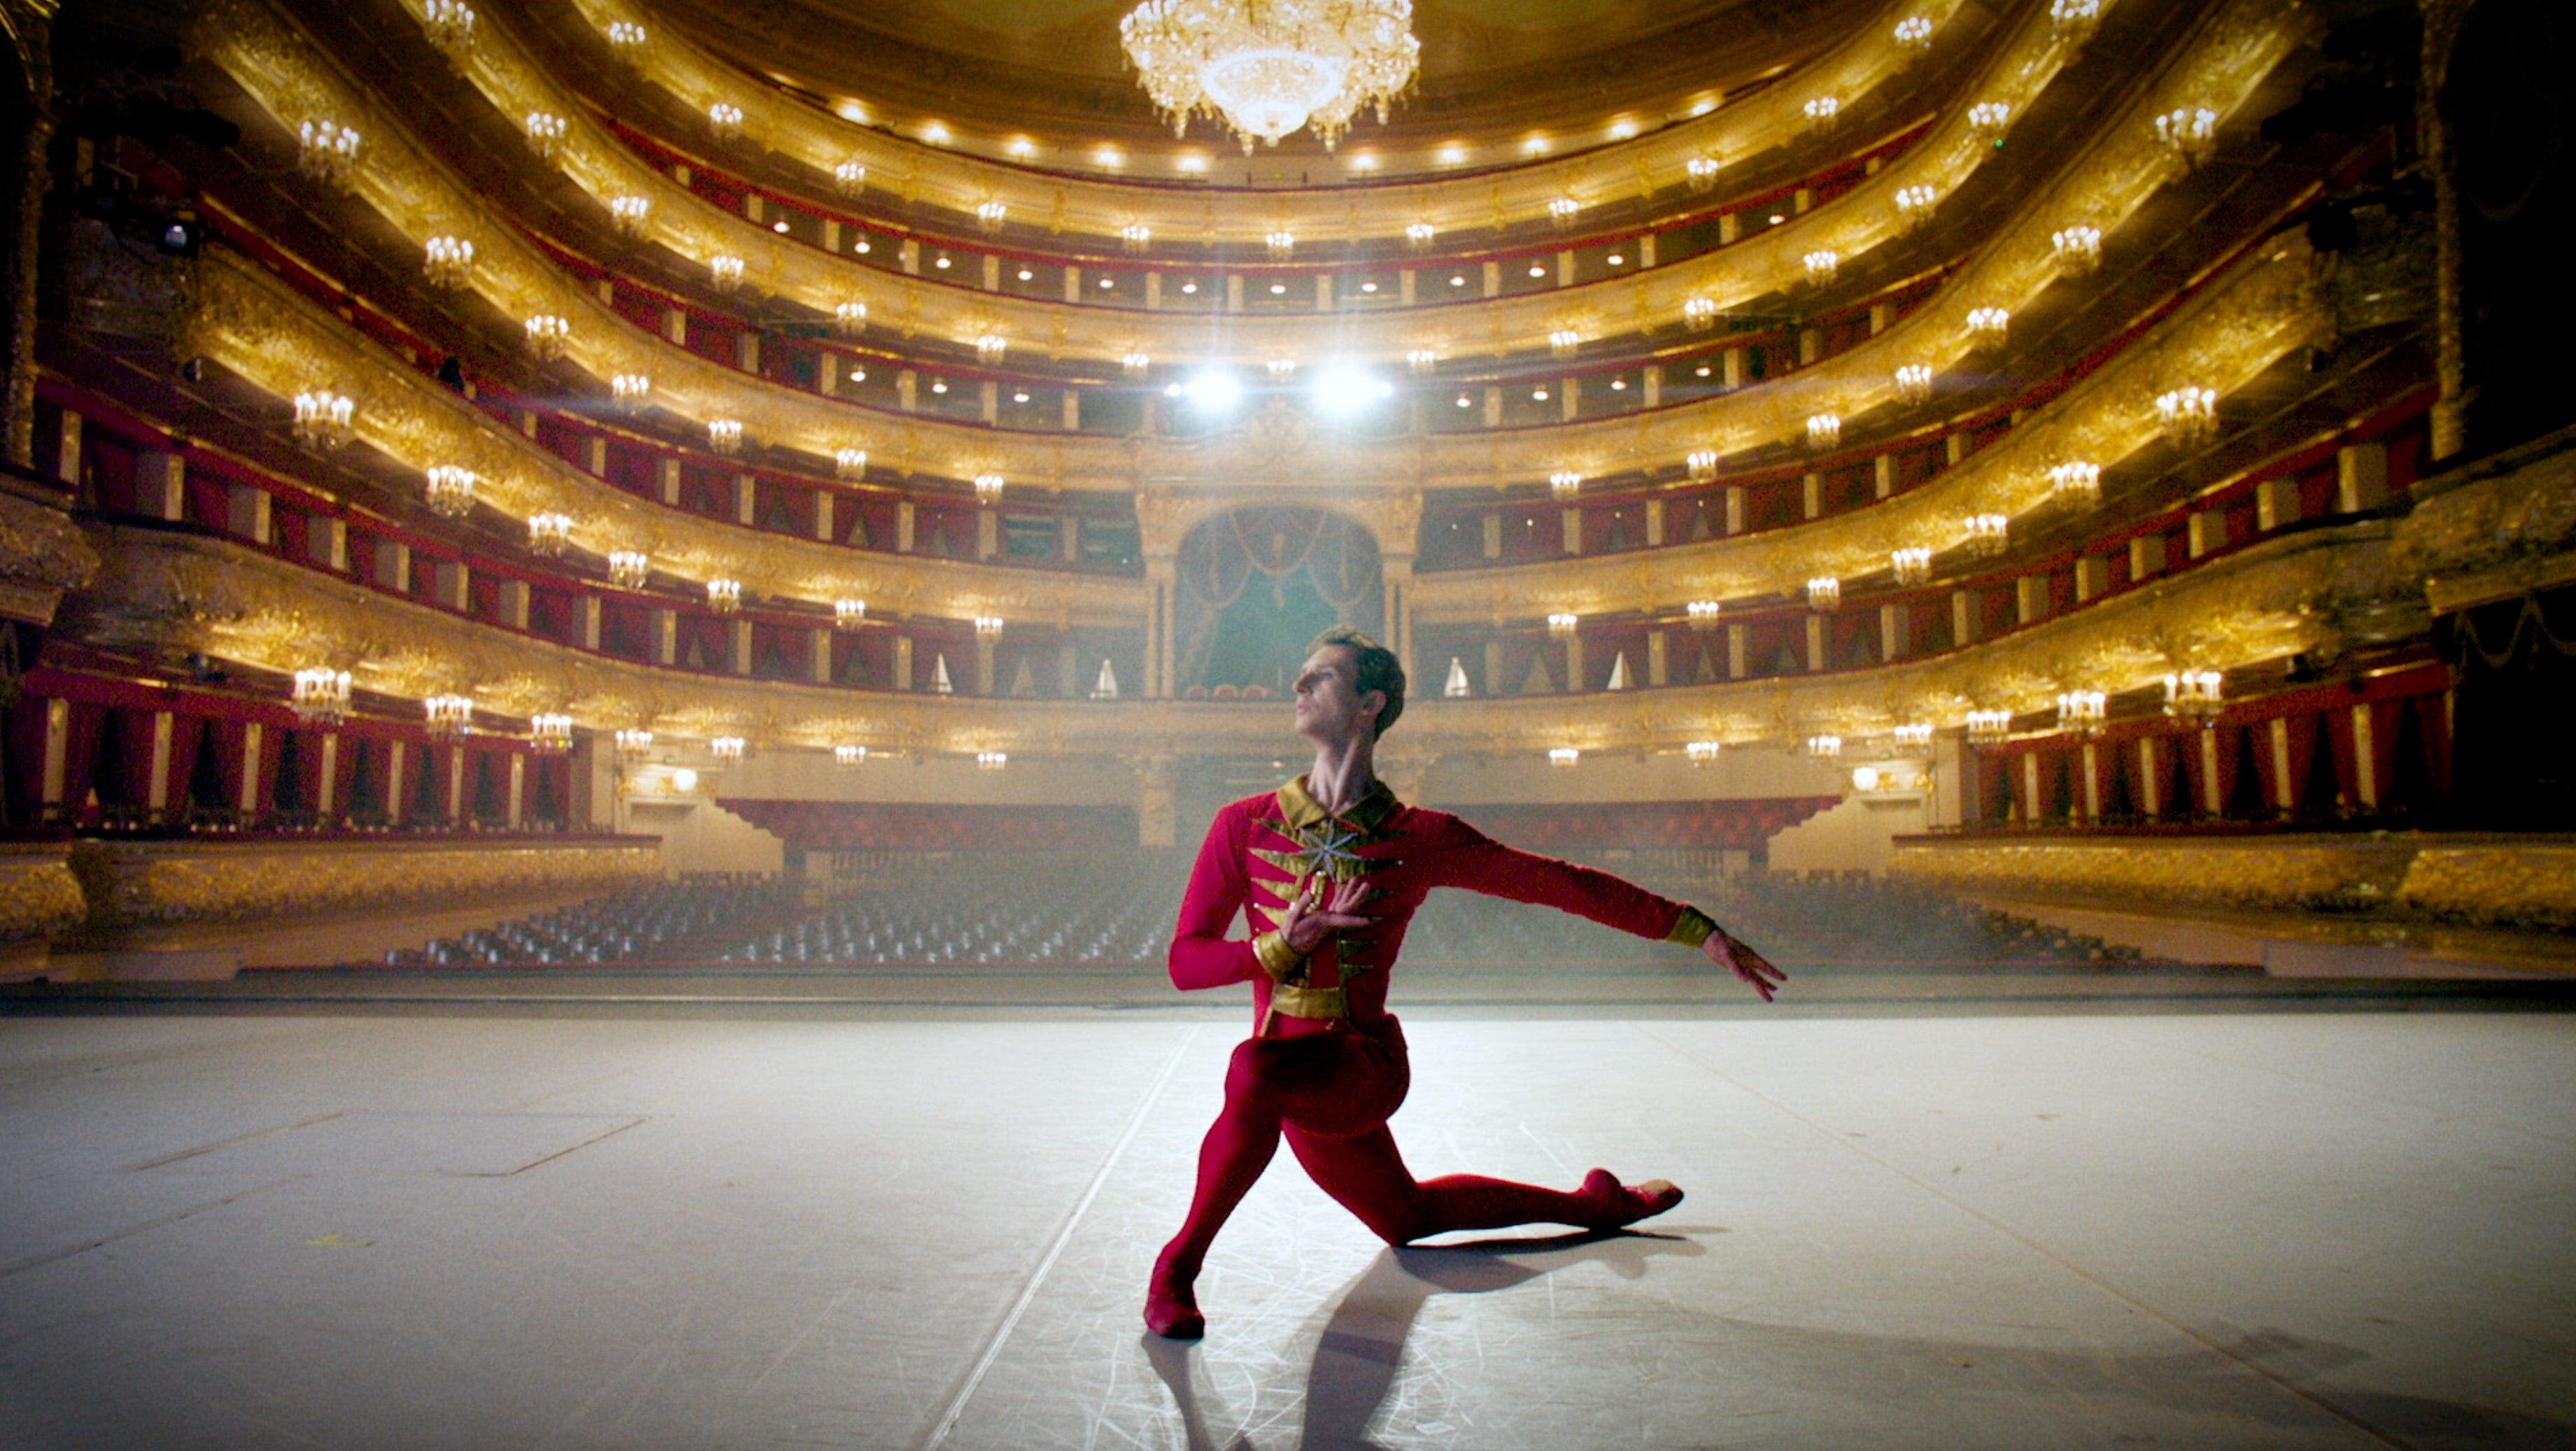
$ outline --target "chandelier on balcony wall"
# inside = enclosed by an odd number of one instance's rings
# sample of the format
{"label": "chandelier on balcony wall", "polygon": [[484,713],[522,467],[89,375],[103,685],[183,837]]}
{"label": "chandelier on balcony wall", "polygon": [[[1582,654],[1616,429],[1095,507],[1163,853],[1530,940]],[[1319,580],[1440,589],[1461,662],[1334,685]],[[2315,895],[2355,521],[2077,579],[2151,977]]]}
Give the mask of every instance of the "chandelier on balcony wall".
{"label": "chandelier on balcony wall", "polygon": [[1182,134],[1192,116],[1204,113],[1228,123],[1248,154],[1257,140],[1270,145],[1309,125],[1330,149],[1363,106],[1373,107],[1383,124],[1389,104],[1409,86],[1418,68],[1419,44],[1410,29],[1412,0],[1146,0],[1120,22],[1123,45],[1152,100]]}

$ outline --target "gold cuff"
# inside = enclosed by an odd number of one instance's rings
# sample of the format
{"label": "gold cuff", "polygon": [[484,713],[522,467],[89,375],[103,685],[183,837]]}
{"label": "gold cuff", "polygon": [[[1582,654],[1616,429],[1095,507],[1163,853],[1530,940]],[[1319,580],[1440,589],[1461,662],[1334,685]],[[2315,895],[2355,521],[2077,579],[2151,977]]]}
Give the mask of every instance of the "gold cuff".
{"label": "gold cuff", "polygon": [[1695,948],[1701,947],[1710,936],[1718,930],[1715,921],[1695,908],[1686,905],[1666,936],[1665,940]]}
{"label": "gold cuff", "polygon": [[1282,932],[1274,930],[1256,935],[1251,941],[1252,948],[1261,967],[1274,982],[1281,981],[1306,960],[1304,955],[1296,953],[1288,944]]}
{"label": "gold cuff", "polygon": [[1269,1005],[1271,1013],[1306,1019],[1343,1019],[1349,1016],[1347,993],[1343,987],[1322,988],[1302,987],[1283,984],[1273,987]]}

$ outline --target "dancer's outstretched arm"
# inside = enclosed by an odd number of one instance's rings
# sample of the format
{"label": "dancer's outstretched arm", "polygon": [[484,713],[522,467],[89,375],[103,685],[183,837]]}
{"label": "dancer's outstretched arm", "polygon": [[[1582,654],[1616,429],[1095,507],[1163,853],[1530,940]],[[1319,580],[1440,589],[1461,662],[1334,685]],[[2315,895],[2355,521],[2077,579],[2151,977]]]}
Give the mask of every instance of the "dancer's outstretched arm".
{"label": "dancer's outstretched arm", "polygon": [[1698,948],[1715,964],[1727,969],[1770,1002],[1786,975],[1695,907],[1656,894],[1607,872],[1505,846],[1456,818],[1430,864],[1435,883],[1555,908],[1637,935],[1668,940]]}

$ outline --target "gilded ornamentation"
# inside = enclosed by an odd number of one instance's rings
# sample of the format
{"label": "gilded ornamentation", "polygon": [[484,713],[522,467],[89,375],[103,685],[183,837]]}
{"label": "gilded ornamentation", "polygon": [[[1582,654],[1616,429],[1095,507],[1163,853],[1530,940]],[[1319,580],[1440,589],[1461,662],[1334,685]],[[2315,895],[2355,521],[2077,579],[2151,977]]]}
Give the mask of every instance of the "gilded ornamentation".
{"label": "gilded ornamentation", "polygon": [[639,844],[533,845],[504,842],[407,842],[392,839],[368,842],[238,843],[82,841],[73,848],[76,868],[91,893],[88,927],[93,931],[248,921],[352,911],[415,902],[451,903],[504,894],[613,890],[661,875],[659,847]]}
{"label": "gilded ornamentation", "polygon": [[571,516],[575,545],[594,552],[631,548],[651,554],[656,568],[694,580],[732,577],[758,596],[795,598],[826,607],[837,598],[864,597],[889,612],[963,619],[991,613],[1061,623],[1125,623],[1142,614],[1138,582],[871,552],[708,520],[641,500],[575,467],[516,433],[494,427],[483,413],[422,374],[354,337],[340,324],[251,265],[211,252],[200,263],[202,302],[188,329],[188,347],[284,398],[322,378],[356,400],[356,437],[393,458],[424,469],[433,464],[459,465],[478,474],[478,498],[517,517],[549,512]]}
{"label": "gilded ornamentation", "polygon": [[2564,433],[2495,455],[2457,473],[2416,487],[2412,512],[2398,524],[2391,568],[2401,577],[2420,582],[2436,613],[2555,584],[2576,574],[2576,449]]}
{"label": "gilded ornamentation", "polygon": [[2249,908],[2340,906],[2387,898],[2407,876],[2413,847],[2332,839],[2298,838],[2242,844],[2206,840],[2168,841],[2098,838],[2089,840],[2010,842],[1972,839],[1898,842],[1889,867],[1891,875],[1951,892],[2037,892],[2116,900]]}
{"label": "gilded ornamentation", "polygon": [[66,845],[0,847],[0,944],[49,939],[80,924],[88,914],[88,903],[68,862]]}
{"label": "gilded ornamentation", "polygon": [[[692,416],[741,418],[755,437],[827,458],[849,436],[852,408],[752,378],[642,333],[540,255],[454,176],[429,160],[384,117],[376,120],[384,136],[351,184],[400,231],[421,240],[455,229],[457,217],[482,213],[490,258],[479,257],[473,285],[507,315],[573,318],[572,358],[603,380],[623,371],[650,374],[666,404]],[[1727,395],[1645,416],[1566,425],[1530,441],[1447,435],[1389,445],[1351,444],[1351,467],[1315,467],[1282,484],[1377,487],[1407,476],[1422,487],[1485,483],[1571,452],[1598,459],[1600,470],[1667,465],[1695,447],[1733,451],[1800,434],[1820,397],[1853,414],[1893,396],[1897,361],[1952,362],[1970,349],[1953,307],[1940,303],[1782,385]],[[1205,354],[1205,324],[1181,317],[1129,319],[1120,337],[1086,322],[1061,330],[1051,320],[1067,306],[906,282],[778,237],[706,202],[604,139],[567,150],[567,172],[604,198],[650,188],[665,192],[652,211],[656,239],[685,257],[741,256],[769,290],[828,314],[857,290],[904,289],[901,300],[874,299],[875,314],[901,319],[900,327],[968,337],[997,311],[1029,314],[1015,334],[1082,338],[1099,351],[1073,354],[1104,366],[1139,344],[1128,333],[1152,327],[1170,333],[1149,350],[1173,361]],[[1579,290],[1476,303],[1454,317],[1482,348],[1524,348],[1573,323],[1594,331],[1616,320],[1677,317],[1686,298],[1706,295],[1727,306],[1782,289],[1804,274],[1804,253],[1821,240],[1848,257],[1897,234],[1887,196],[1900,184],[1955,186],[1990,150],[1955,116],[1913,152],[1835,203],[1717,254]],[[2310,23],[2292,0],[2239,0],[2123,118],[2111,120],[2047,206],[2033,206],[1953,284],[1952,293],[1991,305],[2018,306],[2058,278],[2052,231],[2069,214],[2113,227],[2164,182],[2163,160],[2137,121],[2180,95],[2232,106],[2304,37]],[[288,126],[314,111],[321,96],[352,108],[364,101],[275,18],[240,0],[203,32],[209,55]],[[1229,318],[1228,347],[1248,357],[1286,357],[1352,350],[1386,359],[1453,340],[1419,337],[1419,317],[1391,315]],[[1003,442],[995,465],[1010,475],[1063,488],[1132,487],[1124,441],[1078,436]],[[959,459],[992,446],[987,431],[900,415],[882,422],[888,458],[918,472],[959,476]],[[2035,10],[1987,80],[2023,103],[2053,76],[2062,56]],[[1147,447],[1145,478],[1210,480],[1242,471],[1241,439],[1197,448],[1158,441]],[[498,77],[497,63],[476,66],[477,77]]]}
{"label": "gilded ornamentation", "polygon": [[57,593],[85,586],[100,562],[78,529],[61,509],[0,491],[0,584]]}
{"label": "gilded ornamentation", "polygon": [[2396,895],[2402,905],[2441,916],[2510,925],[2576,927],[2576,846],[2504,843],[2450,846],[2427,843],[2415,856]]}

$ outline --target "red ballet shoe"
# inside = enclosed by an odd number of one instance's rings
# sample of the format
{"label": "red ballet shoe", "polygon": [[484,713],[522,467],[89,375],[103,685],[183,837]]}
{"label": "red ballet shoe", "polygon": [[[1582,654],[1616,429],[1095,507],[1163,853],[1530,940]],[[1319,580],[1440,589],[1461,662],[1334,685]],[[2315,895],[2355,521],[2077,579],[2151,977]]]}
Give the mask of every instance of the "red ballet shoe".
{"label": "red ballet shoe", "polygon": [[1178,1275],[1169,1264],[1167,1255],[1158,1258],[1149,1285],[1144,1314],[1146,1326],[1156,1336],[1169,1339],[1193,1340],[1204,1338],[1206,1321],[1195,1302],[1193,1278]]}
{"label": "red ballet shoe", "polygon": [[1682,1202],[1684,1192],[1667,1180],[1655,1179],[1624,1187],[1608,1170],[1597,1168],[1588,1173],[1578,1194],[1592,1209],[1586,1220],[1587,1227],[1602,1230],[1616,1229],[1665,1212]]}

